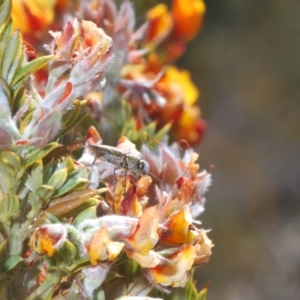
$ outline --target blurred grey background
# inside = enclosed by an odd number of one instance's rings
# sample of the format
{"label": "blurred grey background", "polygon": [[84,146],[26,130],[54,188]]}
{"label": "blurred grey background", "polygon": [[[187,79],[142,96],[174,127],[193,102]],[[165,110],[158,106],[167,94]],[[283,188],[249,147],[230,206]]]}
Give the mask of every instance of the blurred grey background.
{"label": "blurred grey background", "polygon": [[207,169],[215,166],[211,171],[213,175],[213,184],[207,195],[206,209],[202,217],[203,227],[212,229],[209,235],[215,244],[210,262],[197,270],[197,282],[200,289],[210,280],[208,300],[249,300],[278,299],[293,300],[300,299],[300,58],[300,0],[230,0],[224,1],[206,0],[207,10],[203,28],[197,39],[188,45],[187,54],[179,61],[179,66],[189,69],[201,93],[199,102],[204,118],[208,124],[208,131],[199,149],[201,167]]}

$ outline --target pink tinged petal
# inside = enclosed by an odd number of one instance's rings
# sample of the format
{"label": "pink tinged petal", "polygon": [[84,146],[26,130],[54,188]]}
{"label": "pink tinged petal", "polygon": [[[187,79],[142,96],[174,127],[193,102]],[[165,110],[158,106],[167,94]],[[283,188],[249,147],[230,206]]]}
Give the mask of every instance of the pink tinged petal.
{"label": "pink tinged petal", "polygon": [[194,191],[191,198],[191,210],[193,218],[195,219],[204,211],[205,199],[203,196],[208,189],[211,184],[212,180],[211,178],[211,174],[210,174],[205,171],[200,172],[202,173],[197,174],[196,178],[194,181],[195,186]]}
{"label": "pink tinged petal", "polygon": [[[136,40],[140,40],[144,38],[144,37],[147,32],[149,25],[149,23],[147,22],[145,23],[138,28],[131,36],[131,42],[135,42]],[[147,51],[149,51],[148,49]]]}
{"label": "pink tinged petal", "polygon": [[90,66],[94,65],[97,62],[104,62],[107,58],[110,51],[113,43],[111,38],[104,33],[103,29],[99,28],[93,23],[89,21],[85,21],[83,20],[81,24],[82,32],[82,37],[84,45],[84,48],[89,48],[92,55],[88,55],[86,58],[86,64]]}
{"label": "pink tinged petal", "polygon": [[170,194],[163,192],[156,186],[155,188],[156,196],[158,200],[158,207],[159,217],[159,221],[161,224],[165,223],[165,222],[168,218],[169,217],[172,206],[173,201]]}
{"label": "pink tinged petal", "polygon": [[198,195],[203,196],[208,190],[208,189],[212,182],[211,174],[210,174],[205,170],[200,173],[198,173],[196,177],[196,181],[195,185],[196,191]]}
{"label": "pink tinged petal", "polygon": [[143,144],[142,147],[142,156],[149,164],[151,172],[155,177],[159,178],[163,168],[162,163],[162,159],[161,155],[155,155],[155,157],[148,147]]}
{"label": "pink tinged petal", "polygon": [[74,30],[74,25],[69,22],[67,22],[62,32],[50,32],[50,33],[54,38],[51,54],[59,55],[60,56],[68,60],[72,58],[72,49],[74,46],[74,34],[75,28]]}
{"label": "pink tinged petal", "polygon": [[30,101],[26,101],[28,102],[25,102],[25,104],[21,106],[17,113],[14,115],[13,120],[15,121],[19,121],[23,115],[27,112],[30,105]]}
{"label": "pink tinged petal", "polygon": [[131,1],[123,1],[119,9],[119,12],[115,21],[115,26],[116,26],[115,30],[117,31],[121,31],[125,30],[130,33],[134,30],[135,24],[135,12],[131,3],[129,2]]}
{"label": "pink tinged petal", "polygon": [[165,147],[161,147],[162,153],[163,171],[161,175],[162,181],[170,184],[174,184],[175,180],[181,175],[181,169],[179,164],[178,159],[170,150]]}
{"label": "pink tinged petal", "polygon": [[72,85],[69,81],[68,83],[67,81],[64,93],[61,97],[57,102],[57,104],[60,104],[66,101],[67,103],[68,101],[72,91]]}

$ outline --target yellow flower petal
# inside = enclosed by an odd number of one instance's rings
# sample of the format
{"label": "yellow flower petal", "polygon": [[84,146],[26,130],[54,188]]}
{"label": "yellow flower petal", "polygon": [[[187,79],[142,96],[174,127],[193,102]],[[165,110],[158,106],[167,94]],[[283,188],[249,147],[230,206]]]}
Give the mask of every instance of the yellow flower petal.
{"label": "yellow flower petal", "polygon": [[106,227],[102,227],[94,233],[90,241],[86,246],[86,249],[92,265],[97,265],[99,261],[100,262],[107,261],[111,262],[119,255],[122,250],[124,246],[124,243],[112,241],[109,236],[109,232],[107,228]]}
{"label": "yellow flower petal", "polygon": [[187,206],[186,206],[181,210],[173,214],[164,225],[168,230],[169,234],[166,236],[161,237],[161,241],[166,243],[175,244],[184,244],[188,243],[188,237],[189,227],[192,222],[192,218],[189,210]]}
{"label": "yellow flower petal", "polygon": [[125,247],[129,250],[137,252],[144,255],[146,254],[155,247],[159,239],[158,230],[158,226],[159,224],[157,208],[154,206],[148,208],[144,210],[143,214],[140,218],[137,228],[134,234],[126,239],[128,245]]}
{"label": "yellow flower petal", "polygon": [[166,73],[165,80],[171,84],[172,82],[178,85],[182,90],[183,91],[184,103],[192,105],[196,102],[199,96],[199,92],[197,88],[194,84],[191,79],[190,73],[188,71],[184,70],[180,70],[178,69],[174,66],[169,66],[166,71]]}
{"label": "yellow flower petal", "polygon": [[165,286],[178,287],[184,287],[188,280],[188,275],[187,271],[189,271],[193,264],[195,256],[195,248],[191,245],[186,245],[181,247],[178,251],[165,258],[169,260],[161,264],[156,267],[149,270],[155,283]]}
{"label": "yellow flower petal", "polygon": [[28,245],[39,254],[43,255],[44,254],[48,254],[49,257],[53,256],[56,250],[60,248],[66,241],[67,237],[67,233],[65,228],[60,224],[50,224],[48,225],[44,225],[36,229],[32,235]]}

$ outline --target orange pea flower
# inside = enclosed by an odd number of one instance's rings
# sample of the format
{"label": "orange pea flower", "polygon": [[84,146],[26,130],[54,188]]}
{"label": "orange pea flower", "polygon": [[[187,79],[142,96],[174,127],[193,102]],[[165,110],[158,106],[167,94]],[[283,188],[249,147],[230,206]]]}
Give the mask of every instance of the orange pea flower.
{"label": "orange pea flower", "polygon": [[205,11],[205,3],[201,0],[173,0],[171,12],[173,17],[174,23],[174,29],[173,33],[175,37],[184,41],[189,41],[193,39],[197,34],[202,26],[203,18]]}
{"label": "orange pea flower", "polygon": [[188,272],[192,267],[195,256],[195,248],[191,245],[185,245],[180,247],[176,252],[166,257],[166,261],[151,269],[147,270],[148,277],[154,284],[163,286],[164,287],[184,287],[186,284],[189,278]]}
{"label": "orange pea flower", "polygon": [[66,242],[67,236],[67,232],[65,228],[62,224],[47,224],[49,225],[44,225],[36,229],[30,239],[29,246],[39,254],[46,254],[50,257],[53,256],[56,250],[62,247],[62,245]]}
{"label": "orange pea flower", "polygon": [[86,249],[92,265],[97,265],[98,262],[107,261],[112,262],[120,253],[124,247],[124,243],[111,240],[107,227],[103,227],[94,232],[91,241],[86,245]]}
{"label": "orange pea flower", "polygon": [[173,25],[172,17],[166,5],[164,4],[158,4],[147,12],[146,18],[147,18],[149,24],[148,27],[147,40],[155,44],[159,44],[162,40],[168,36],[172,29]]}

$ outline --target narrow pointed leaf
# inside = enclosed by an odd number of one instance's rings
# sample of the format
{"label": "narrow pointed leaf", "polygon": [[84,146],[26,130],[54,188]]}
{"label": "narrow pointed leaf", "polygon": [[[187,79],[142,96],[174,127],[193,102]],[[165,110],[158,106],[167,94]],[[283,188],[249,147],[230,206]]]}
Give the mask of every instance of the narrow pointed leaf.
{"label": "narrow pointed leaf", "polygon": [[88,179],[87,178],[87,172],[85,168],[78,168],[70,173],[67,180],[63,186],[55,192],[54,196],[57,197],[58,197],[67,193],[71,191],[76,187],[81,184],[83,183],[87,183]]}
{"label": "narrow pointed leaf", "polygon": [[54,193],[54,188],[51,186],[46,185],[42,185],[41,187],[37,189],[36,194],[43,200],[50,199]]}
{"label": "narrow pointed leaf", "polygon": [[47,184],[47,185],[52,186],[55,190],[60,188],[64,183],[67,178],[68,172],[67,168],[65,168],[60,170],[59,170],[54,173],[49,180]]}
{"label": "narrow pointed leaf", "polygon": [[12,255],[8,257],[7,258],[0,261],[0,271],[1,273],[4,272],[11,270],[21,261],[24,259],[18,255]]}
{"label": "narrow pointed leaf", "polygon": [[58,270],[53,270],[50,272],[48,272],[44,281],[39,287],[26,298],[26,300],[30,300],[43,299],[45,300],[52,299],[52,295],[57,286],[61,280],[62,276],[61,272]]}
{"label": "narrow pointed leaf", "polygon": [[6,30],[5,29],[10,22],[11,24],[11,14],[12,2],[10,1],[4,1],[0,7],[0,40],[2,40],[2,32]]}
{"label": "narrow pointed leaf", "polygon": [[25,167],[31,166],[31,165],[39,159],[43,158],[44,157],[54,149],[60,146],[60,144],[54,142],[45,146],[43,149],[35,148],[30,152],[26,155],[25,163]]}
{"label": "narrow pointed leaf", "polygon": [[46,65],[54,58],[57,56],[51,55],[48,56],[45,56],[37,58],[29,62],[25,65],[18,69],[14,78],[12,82],[13,85],[17,83],[19,81],[23,79],[27,76],[32,74]]}
{"label": "narrow pointed leaf", "polygon": [[145,277],[139,277],[129,286],[128,291],[129,289],[129,294],[133,296],[146,296],[150,293],[153,288],[153,287]]}
{"label": "narrow pointed leaf", "polygon": [[17,69],[22,62],[21,58],[22,56],[22,50],[23,52],[22,46],[21,35],[19,31],[15,31],[12,35],[10,39],[5,48],[3,55],[3,59],[1,73],[3,78],[9,83],[10,83]]}
{"label": "narrow pointed leaf", "polygon": [[172,126],[171,123],[168,123],[163,127],[154,135],[154,139],[159,140],[157,141],[162,141],[165,136],[167,135],[170,130],[171,126]]}
{"label": "narrow pointed leaf", "polygon": [[20,205],[19,204],[19,200],[17,195],[9,194],[7,194],[3,196],[0,203],[0,209],[1,213],[0,218],[5,222],[9,222],[11,217],[16,215],[19,213],[19,209]]}
{"label": "narrow pointed leaf", "polygon": [[85,100],[81,101],[75,99],[72,103],[72,109],[67,110],[64,115],[62,121],[63,126],[60,135],[64,135],[67,132],[73,128],[83,120],[88,113],[88,112],[85,108],[86,101]]}
{"label": "narrow pointed leaf", "polygon": [[38,159],[32,167],[31,172],[31,173],[28,177],[27,181],[25,183],[26,187],[30,189],[31,191],[35,192],[42,186],[43,182],[43,167],[41,159]]}
{"label": "narrow pointed leaf", "polygon": [[4,162],[9,165],[16,171],[17,171],[21,168],[21,164],[19,156],[15,153],[11,151],[4,151],[2,152],[2,156],[3,162]]}
{"label": "narrow pointed leaf", "polygon": [[7,239],[3,240],[0,244],[0,256],[2,256],[2,254],[5,249],[8,242],[8,240]]}
{"label": "narrow pointed leaf", "polygon": [[0,113],[0,120],[2,121],[11,119],[11,113],[9,105],[10,100],[11,96],[10,90],[6,82],[0,77],[0,108],[1,106]]}
{"label": "narrow pointed leaf", "polygon": [[196,300],[206,300],[207,293],[208,289],[206,288],[204,288],[204,289],[200,291],[200,292],[197,296]]}
{"label": "narrow pointed leaf", "polygon": [[60,218],[63,217],[70,217],[78,214],[87,208],[94,207],[100,203],[100,200],[95,198],[91,198],[87,199],[78,199],[70,201],[67,201],[63,203],[56,204],[46,209],[46,212],[50,213]]}
{"label": "narrow pointed leaf", "polygon": [[76,217],[73,222],[73,226],[77,227],[82,221],[89,219],[93,219],[97,218],[97,208],[98,207],[94,206],[81,211]]}
{"label": "narrow pointed leaf", "polygon": [[[1,52],[0,59],[0,74],[2,74],[2,65],[4,61],[5,58],[4,58],[3,54],[8,43],[11,37],[11,35],[13,31],[13,27],[12,22],[8,22],[10,23],[2,24],[0,22],[0,29],[1,27],[0,34],[0,54]],[[0,11],[1,13],[1,9],[0,7]]]}

